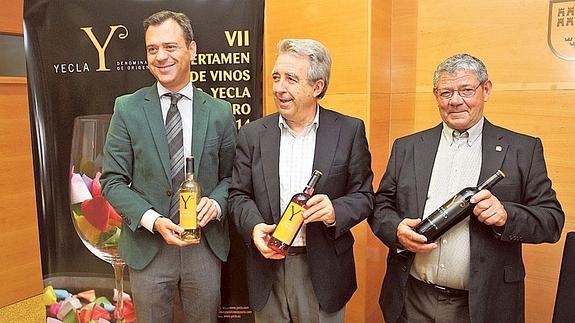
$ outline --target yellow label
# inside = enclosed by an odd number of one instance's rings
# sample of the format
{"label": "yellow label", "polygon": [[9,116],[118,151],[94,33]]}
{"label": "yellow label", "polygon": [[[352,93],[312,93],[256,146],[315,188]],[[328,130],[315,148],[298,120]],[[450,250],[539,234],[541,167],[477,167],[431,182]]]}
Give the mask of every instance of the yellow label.
{"label": "yellow label", "polygon": [[181,192],[179,196],[180,226],[186,229],[197,229],[197,214],[196,210],[197,206],[197,193],[193,192]]}
{"label": "yellow label", "polygon": [[273,237],[287,244],[290,244],[296,235],[300,227],[303,222],[303,213],[305,209],[301,206],[293,202],[290,203],[284,212],[276,229],[273,234]]}

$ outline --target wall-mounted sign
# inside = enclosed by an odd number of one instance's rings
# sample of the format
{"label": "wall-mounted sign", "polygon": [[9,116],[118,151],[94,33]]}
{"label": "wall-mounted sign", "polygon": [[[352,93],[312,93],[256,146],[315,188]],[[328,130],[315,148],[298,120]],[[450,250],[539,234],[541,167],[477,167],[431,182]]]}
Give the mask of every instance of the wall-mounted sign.
{"label": "wall-mounted sign", "polygon": [[553,53],[559,58],[567,60],[575,60],[575,1],[571,0],[551,0],[549,7],[548,32],[548,43]]}

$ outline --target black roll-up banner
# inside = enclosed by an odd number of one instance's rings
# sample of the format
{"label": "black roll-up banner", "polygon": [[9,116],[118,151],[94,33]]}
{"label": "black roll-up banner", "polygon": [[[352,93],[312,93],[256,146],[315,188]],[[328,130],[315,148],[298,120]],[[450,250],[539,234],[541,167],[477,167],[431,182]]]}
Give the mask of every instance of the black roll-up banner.
{"label": "black roll-up banner", "polygon": [[[230,102],[239,127],[262,116],[263,17],[265,0],[194,0],[180,1],[158,0],[24,0],[24,29],[32,136],[43,274],[45,284],[77,291],[94,288],[109,289],[113,288],[112,267],[92,254],[84,245],[76,233],[72,220],[70,199],[71,156],[74,120],[83,116],[112,114],[115,98],[154,83],[154,79],[147,69],[142,21],[155,12],[166,9],[187,14],[191,19],[198,48],[191,75],[194,85],[213,96]],[[245,272],[243,243],[231,225],[232,248],[228,262],[224,264],[222,276],[222,307],[219,318],[226,322],[253,322],[253,317],[249,308]],[[124,288],[129,292],[129,284]]]}

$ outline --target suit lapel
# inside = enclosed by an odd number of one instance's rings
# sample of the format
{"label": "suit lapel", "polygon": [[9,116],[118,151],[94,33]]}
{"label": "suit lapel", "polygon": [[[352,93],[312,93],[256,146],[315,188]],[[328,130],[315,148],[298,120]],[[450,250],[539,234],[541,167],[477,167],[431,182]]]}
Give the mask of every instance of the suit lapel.
{"label": "suit lapel", "polygon": [[270,204],[271,213],[276,223],[279,221],[280,214],[279,189],[279,158],[280,130],[278,124],[278,113],[274,117],[267,119],[262,125],[263,129],[260,133],[261,157],[263,167],[264,181]]}
{"label": "suit lapel", "polygon": [[498,128],[485,119],[482,132],[482,164],[479,182],[480,183],[487,179],[490,176],[500,169],[503,163],[509,144],[501,132],[498,131]]}
{"label": "suit lapel", "polygon": [[147,119],[158,154],[164,169],[167,180],[171,183],[170,167],[168,146],[165,127],[163,120],[160,103],[160,101],[157,90],[156,85],[154,85],[148,88],[149,92],[145,94],[143,105],[144,113]]}
{"label": "suit lapel", "polygon": [[[482,164],[478,183],[485,181],[488,177],[494,174],[502,166],[509,144],[501,131],[486,119],[484,119],[484,123],[482,131]],[[476,260],[486,254],[481,241],[482,239],[478,238],[481,231],[492,231],[490,230],[486,230],[488,227],[479,222],[475,216],[472,215],[470,223],[470,242],[471,254],[477,255],[471,259],[471,270],[480,266]]]}
{"label": "suit lapel", "polygon": [[415,143],[413,147],[414,151],[413,155],[414,157],[415,176],[417,197],[417,215],[422,218],[425,205],[435,158],[438,149],[442,128],[442,124],[439,125],[421,134],[420,140]]}
{"label": "suit lapel", "polygon": [[[339,134],[341,129],[337,114],[331,112],[319,106],[320,111],[319,114],[319,126],[317,130],[315,147],[313,168],[319,170],[326,178],[331,169],[336,152],[336,148],[339,140]],[[322,192],[325,181],[320,179],[316,187],[316,191]]]}
{"label": "suit lapel", "polygon": [[198,90],[194,86],[193,109],[192,143],[192,153],[194,156],[194,173],[200,176],[199,171],[198,171],[204,147],[209,119],[209,109],[206,103],[205,94]]}

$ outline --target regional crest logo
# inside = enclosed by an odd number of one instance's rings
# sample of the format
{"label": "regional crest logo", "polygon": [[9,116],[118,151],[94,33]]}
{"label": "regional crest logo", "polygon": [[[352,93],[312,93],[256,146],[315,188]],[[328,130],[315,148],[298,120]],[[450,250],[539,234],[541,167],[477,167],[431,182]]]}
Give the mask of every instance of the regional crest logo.
{"label": "regional crest logo", "polygon": [[575,0],[550,0],[549,10],[548,33],[548,44],[553,53],[558,57],[565,60],[575,60],[575,27],[574,23],[575,17]]}

